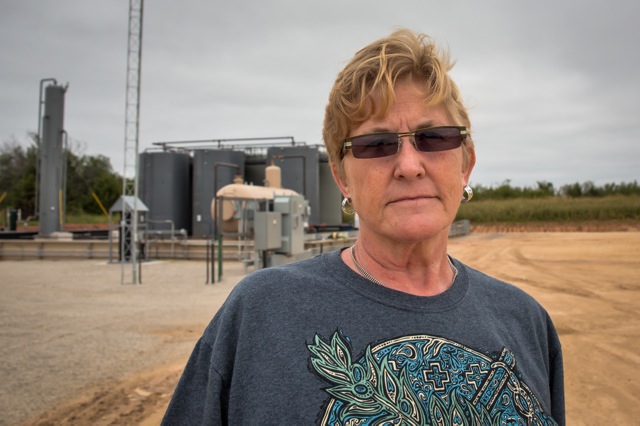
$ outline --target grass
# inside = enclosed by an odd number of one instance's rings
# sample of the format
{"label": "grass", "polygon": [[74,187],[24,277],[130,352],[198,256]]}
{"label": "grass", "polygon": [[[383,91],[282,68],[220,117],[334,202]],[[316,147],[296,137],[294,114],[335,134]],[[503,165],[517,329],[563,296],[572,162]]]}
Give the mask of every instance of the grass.
{"label": "grass", "polygon": [[493,223],[562,222],[600,221],[621,220],[640,220],[640,196],[627,196],[617,195],[598,198],[594,197],[575,198],[552,197],[536,199],[530,199],[520,198],[508,200],[494,200],[474,201],[461,205],[456,220],[466,219],[474,223]]}
{"label": "grass", "polygon": [[109,218],[103,214],[99,215],[95,215],[83,213],[81,214],[68,214],[66,218],[66,223],[75,224],[105,224],[109,223]]}
{"label": "grass", "polygon": [[[608,221],[621,220],[640,220],[640,196],[634,195],[629,196],[615,195],[616,196],[574,198],[552,197],[532,199],[520,198],[505,200],[476,200],[461,205],[456,220],[466,219],[474,223],[482,223],[487,224],[496,223],[561,222]],[[81,214],[68,214],[64,223],[71,224],[108,224],[108,218],[103,215]],[[34,220],[30,225],[38,225]]]}
{"label": "grass", "polygon": [[[98,215],[82,213],[83,214],[68,214],[63,222],[66,224],[109,224],[109,218],[102,214]],[[0,210],[0,228],[9,228],[9,223],[6,212],[5,210]],[[25,218],[23,218],[16,224],[20,227],[25,226],[38,226],[39,222],[32,219],[25,223]]]}

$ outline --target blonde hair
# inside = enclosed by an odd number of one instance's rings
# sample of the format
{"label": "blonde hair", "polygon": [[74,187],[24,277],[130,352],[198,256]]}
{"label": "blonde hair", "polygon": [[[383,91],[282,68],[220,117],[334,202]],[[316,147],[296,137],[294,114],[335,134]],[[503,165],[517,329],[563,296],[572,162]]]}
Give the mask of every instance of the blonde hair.
{"label": "blonde hair", "polygon": [[[469,118],[456,85],[448,74],[453,65],[447,52],[440,52],[431,38],[425,34],[418,34],[406,29],[401,29],[384,38],[374,42],[357,52],[348,64],[338,75],[329,96],[329,101],[326,107],[323,130],[323,139],[331,162],[339,166],[342,160],[342,143],[353,127],[357,126],[371,117],[382,118],[393,104],[395,98],[394,85],[402,79],[408,78],[424,88],[427,97],[425,101],[430,105],[442,105],[455,124],[466,126],[469,134],[471,133]],[[463,146],[464,164],[468,165],[470,153],[473,149],[473,140],[468,135]]]}

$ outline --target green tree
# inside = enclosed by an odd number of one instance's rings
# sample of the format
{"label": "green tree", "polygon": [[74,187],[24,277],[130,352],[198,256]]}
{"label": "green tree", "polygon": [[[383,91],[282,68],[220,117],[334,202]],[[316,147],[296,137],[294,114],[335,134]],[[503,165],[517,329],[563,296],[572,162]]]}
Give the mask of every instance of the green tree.
{"label": "green tree", "polygon": [[24,215],[34,214],[35,208],[35,179],[37,150],[33,145],[25,149],[14,137],[11,140],[3,142],[0,152],[0,194],[7,193],[1,207],[21,209]]}
{"label": "green tree", "polygon": [[120,194],[122,186],[121,179],[112,169],[109,158],[101,155],[93,156],[80,156],[68,152],[67,187],[67,208],[69,212],[79,213],[102,214],[101,210],[93,196],[93,192],[97,195],[106,208],[114,204]]}
{"label": "green tree", "polygon": [[[113,171],[109,159],[103,155],[89,156],[78,154],[81,146],[72,143],[65,153],[66,161],[66,209],[68,213],[78,213],[101,214],[101,210],[94,198],[93,193],[97,195],[106,208],[114,204],[121,192],[121,177]],[[0,208],[12,208],[21,209],[23,217],[34,215],[36,208],[36,179],[37,147],[34,142],[26,148],[17,139],[13,138],[0,145],[0,195],[7,193]],[[34,136],[30,134],[31,142],[35,141]]]}

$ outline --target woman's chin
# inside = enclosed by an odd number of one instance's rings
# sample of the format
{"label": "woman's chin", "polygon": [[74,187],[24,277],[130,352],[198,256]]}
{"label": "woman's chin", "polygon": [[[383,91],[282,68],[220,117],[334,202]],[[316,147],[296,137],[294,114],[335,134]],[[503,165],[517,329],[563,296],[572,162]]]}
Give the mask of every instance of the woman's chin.
{"label": "woman's chin", "polygon": [[414,218],[408,217],[390,224],[388,221],[384,227],[384,232],[390,239],[400,241],[421,241],[426,240],[440,236],[444,232],[448,232],[448,227],[450,222],[444,219],[430,218],[423,217],[419,218]]}

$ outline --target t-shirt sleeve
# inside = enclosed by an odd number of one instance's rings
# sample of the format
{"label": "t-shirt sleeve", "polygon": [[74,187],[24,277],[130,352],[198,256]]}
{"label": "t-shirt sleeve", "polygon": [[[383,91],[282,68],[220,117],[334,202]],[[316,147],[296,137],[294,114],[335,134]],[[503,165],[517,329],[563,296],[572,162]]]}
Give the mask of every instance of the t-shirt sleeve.
{"label": "t-shirt sleeve", "polygon": [[565,412],[565,402],[563,357],[559,339],[554,327],[552,335],[553,339],[551,346],[552,351],[551,356],[550,382],[551,404],[551,414],[556,422],[561,426],[566,425]]}
{"label": "t-shirt sleeve", "polygon": [[211,367],[212,348],[201,338],[196,345],[184,370],[161,424],[166,425],[224,425],[223,417],[225,393],[223,381],[220,375]]}

